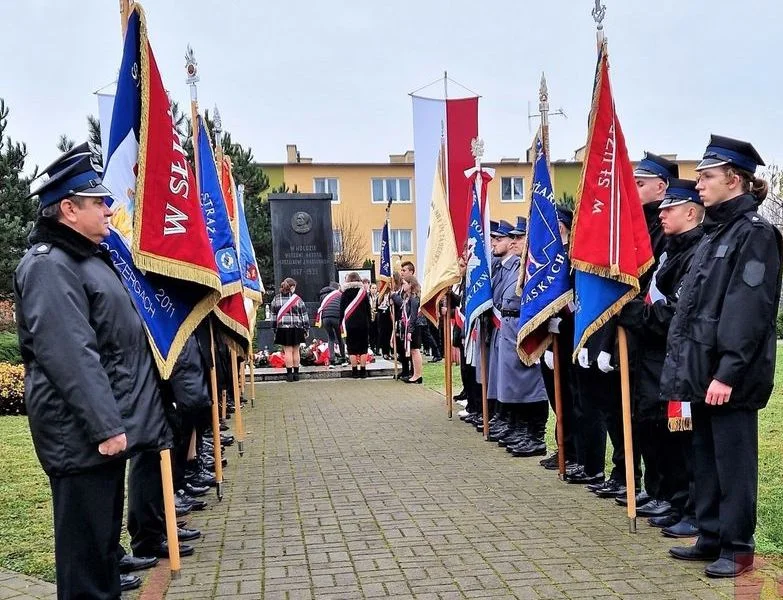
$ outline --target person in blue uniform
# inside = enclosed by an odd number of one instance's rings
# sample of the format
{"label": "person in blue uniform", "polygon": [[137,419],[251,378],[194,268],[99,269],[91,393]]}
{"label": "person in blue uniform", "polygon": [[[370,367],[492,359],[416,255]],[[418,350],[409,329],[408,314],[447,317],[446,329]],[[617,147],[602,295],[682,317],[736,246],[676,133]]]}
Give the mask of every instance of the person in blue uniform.
{"label": "person in blue uniform", "polygon": [[527,232],[526,218],[518,217],[516,224],[509,233],[511,257],[501,265],[501,274],[496,281],[500,292],[500,327],[497,333],[498,360],[497,377],[497,398],[507,417],[505,426],[501,425],[494,437],[505,441],[507,450],[514,456],[523,457],[546,455],[546,447],[544,437],[548,413],[547,393],[539,365],[527,366],[521,361],[517,352],[517,339],[521,297],[516,291],[522,261],[521,254],[524,249],[524,239]]}
{"label": "person in blue uniform", "polygon": [[[56,580],[59,600],[82,598],[114,600],[120,598],[121,584],[118,557],[123,510],[126,459],[137,454],[172,446],[171,432],[164,413],[157,372],[141,318],[101,242],[109,235],[109,220],[113,213],[104,200],[111,192],[103,186],[86,143],[71,149],[43,171],[50,177],[36,189],[40,212],[29,238],[31,246],[16,268],[13,283],[20,348],[25,367],[25,400],[34,447],[51,486],[54,523]],[[125,574],[124,588],[138,587],[140,579]]]}
{"label": "person in blue uniform", "polygon": [[782,242],[780,232],[757,212],[767,193],[767,183],[753,174],[764,163],[751,143],[713,134],[698,169],[697,191],[705,206],[704,235],[693,258],[692,265],[682,284],[676,311],[669,330],[661,381],[661,400],[691,402],[696,515],[699,536],[695,545],[669,549],[674,559],[708,561],[705,572],[710,577],[734,577],[753,568],[758,482],[758,411],[766,406],[772,392],[776,357],[776,317],[780,299]]}
{"label": "person in blue uniform", "polygon": [[[660,208],[660,218],[666,239],[665,249],[643,298],[635,298],[623,307],[618,323],[625,327],[636,350],[636,368],[632,384],[632,413],[635,426],[647,434],[639,437],[638,444],[647,472],[655,465],[655,479],[645,477],[647,491],[653,499],[644,506],[666,508],[665,514],[650,516],[649,524],[664,528],[664,534],[671,537],[687,537],[695,534],[695,517],[688,483],[692,480],[690,454],[691,432],[677,428],[676,433],[669,432],[668,403],[660,401],[660,377],[666,351],[666,336],[676,308],[682,281],[690,268],[695,251],[703,235],[702,223],[704,207],[696,189],[696,181],[672,179]],[[638,513],[642,516],[649,511],[640,506]]]}

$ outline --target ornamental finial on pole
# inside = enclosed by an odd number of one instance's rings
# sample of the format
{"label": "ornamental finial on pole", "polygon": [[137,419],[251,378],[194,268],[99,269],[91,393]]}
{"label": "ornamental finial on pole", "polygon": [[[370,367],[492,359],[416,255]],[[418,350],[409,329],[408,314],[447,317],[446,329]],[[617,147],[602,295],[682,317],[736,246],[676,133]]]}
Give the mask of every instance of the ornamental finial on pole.
{"label": "ornamental finial on pole", "polygon": [[198,75],[198,67],[194,52],[191,46],[188,45],[185,57],[186,61],[186,70],[187,76],[186,83],[189,85],[193,85],[199,81],[200,79]]}
{"label": "ornamental finial on pole", "polygon": [[475,159],[480,159],[484,156],[484,141],[480,138],[476,137],[471,140],[471,152]]}
{"label": "ornamental finial on pole", "polygon": [[484,154],[484,142],[481,138],[477,137],[471,140],[471,152],[475,159],[475,163],[476,169],[481,170],[481,160]]}
{"label": "ornamental finial on pole", "polygon": [[213,127],[215,134],[216,139],[218,139],[222,130],[222,122],[217,104],[214,108],[213,123]]}
{"label": "ornamental finial on pole", "polygon": [[603,28],[602,22],[605,16],[606,12],[606,6],[601,4],[601,0],[595,0],[595,6],[592,10],[591,13],[597,25],[597,30],[602,30]]}

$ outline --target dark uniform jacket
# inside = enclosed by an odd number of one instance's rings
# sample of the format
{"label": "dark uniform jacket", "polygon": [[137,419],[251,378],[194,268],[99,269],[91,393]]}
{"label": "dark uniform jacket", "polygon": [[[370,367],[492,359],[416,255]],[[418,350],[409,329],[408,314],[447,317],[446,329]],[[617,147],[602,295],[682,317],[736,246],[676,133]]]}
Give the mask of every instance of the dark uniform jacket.
{"label": "dark uniform jacket", "polygon": [[[171,432],[164,415],[157,373],[141,320],[107,253],[72,229],[53,220],[41,218],[31,234],[32,248],[25,254],[16,270],[14,281],[18,332],[25,369],[25,399],[34,446],[44,470],[51,476],[75,474],[144,450],[156,450],[171,444]],[[122,433],[127,435],[127,451],[120,456],[108,457],[97,452],[99,443]]]}
{"label": "dark uniform jacket", "polygon": [[692,266],[683,283],[675,315],[670,326],[661,384],[661,400],[704,401],[709,384],[714,379],[733,387],[727,409],[758,409],[766,406],[772,390],[776,355],[776,316],[781,287],[781,237],[779,231],[756,213],[757,203],[752,195],[746,194],[707,209],[704,224],[705,233],[694,255]]}
{"label": "dark uniform jacket", "polygon": [[190,413],[196,413],[211,407],[211,400],[208,387],[207,372],[208,367],[203,360],[195,332],[187,340],[174,366],[171,376],[167,382],[177,406],[178,411]]}
{"label": "dark uniform jacket", "polygon": [[637,297],[623,307],[618,323],[627,329],[636,349],[632,396],[633,400],[633,417],[638,420],[656,420],[665,418],[667,404],[660,401],[660,379],[666,351],[666,343],[669,327],[674,316],[682,282],[690,268],[695,251],[704,233],[700,225],[688,231],[668,238],[665,250],[660,259],[659,266],[654,275],[655,289],[664,297],[651,303]]}
{"label": "dark uniform jacket", "polygon": [[[322,319],[325,318],[329,318],[340,319],[340,299],[342,294],[340,293],[330,303],[327,307],[325,307],[321,314]],[[336,289],[330,286],[324,286],[319,293],[319,302],[323,302],[324,298],[334,291]]]}
{"label": "dark uniform jacket", "polygon": [[346,328],[357,328],[368,329],[371,321],[371,309],[368,292],[355,308],[351,315],[346,318],[346,311],[348,307],[358,295],[363,286],[362,282],[349,282],[343,285],[343,289],[338,306],[339,311],[338,315],[341,320],[345,318],[346,322]]}

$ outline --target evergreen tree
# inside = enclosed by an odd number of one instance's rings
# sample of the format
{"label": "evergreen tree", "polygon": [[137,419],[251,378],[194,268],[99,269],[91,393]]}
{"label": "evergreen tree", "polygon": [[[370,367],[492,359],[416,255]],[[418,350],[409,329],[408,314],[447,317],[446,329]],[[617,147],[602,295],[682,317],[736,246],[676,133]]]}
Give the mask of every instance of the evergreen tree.
{"label": "evergreen tree", "polygon": [[19,261],[27,249],[27,237],[36,216],[36,203],[31,199],[26,199],[33,176],[28,178],[22,175],[27,154],[26,144],[18,142],[13,142],[6,132],[9,110],[2,98],[0,98],[0,247],[3,251],[0,255],[0,295],[10,295],[12,291],[12,283],[13,273]]}
{"label": "evergreen tree", "polygon": [[57,148],[59,151],[64,153],[70,150],[75,146],[75,142],[71,139],[65,134],[61,134],[57,144]]}

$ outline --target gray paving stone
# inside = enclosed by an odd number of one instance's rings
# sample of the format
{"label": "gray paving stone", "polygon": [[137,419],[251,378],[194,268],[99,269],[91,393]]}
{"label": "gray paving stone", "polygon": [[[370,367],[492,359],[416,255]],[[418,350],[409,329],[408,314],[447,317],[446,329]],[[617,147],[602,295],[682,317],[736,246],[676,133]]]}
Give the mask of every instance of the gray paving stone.
{"label": "gray paving stone", "polygon": [[[672,544],[640,521],[638,535],[628,535],[625,513],[612,503],[598,500],[579,486],[567,486],[539,467],[536,460],[516,459],[488,443],[458,420],[447,421],[441,396],[425,389],[409,390],[389,380],[366,382],[303,381],[297,384],[259,384],[255,408],[243,412],[248,435],[242,459],[230,448],[223,503],[208,497],[208,509],[191,517],[190,525],[206,532],[194,558],[184,563],[182,579],[172,582],[167,599],[180,600],[214,589],[214,598],[351,600],[373,598],[428,600],[586,598],[731,598],[734,585],[705,579],[702,565],[684,565],[671,561],[666,552]],[[12,600],[2,595],[10,576],[0,570],[0,600]]]}

